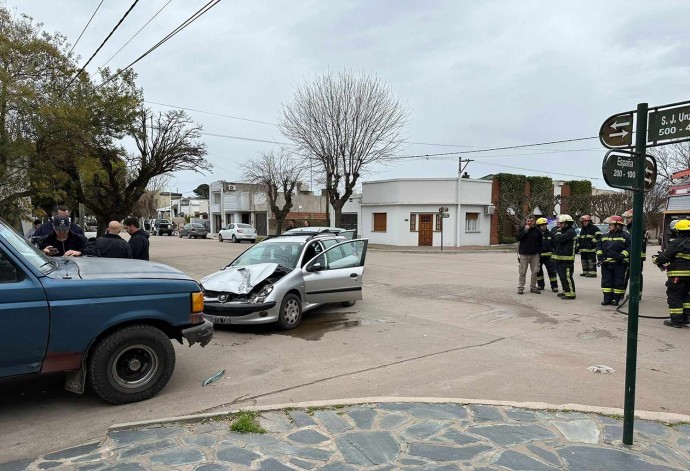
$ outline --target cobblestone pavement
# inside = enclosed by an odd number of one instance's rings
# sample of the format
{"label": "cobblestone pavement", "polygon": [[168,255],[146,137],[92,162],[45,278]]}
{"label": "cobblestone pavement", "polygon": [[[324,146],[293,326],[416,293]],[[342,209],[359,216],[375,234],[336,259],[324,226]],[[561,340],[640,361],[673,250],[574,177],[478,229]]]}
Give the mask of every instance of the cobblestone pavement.
{"label": "cobblestone pavement", "polygon": [[545,471],[552,470],[620,471],[653,470],[690,470],[690,424],[670,425],[636,419],[634,444],[631,448],[622,444],[622,419],[588,413],[548,411],[481,405],[410,403],[397,402],[342,406],[319,409],[292,409],[259,412],[258,421],[267,434],[240,434],[230,430],[231,416],[227,415],[209,419],[111,431],[102,443],[93,443],[45,455],[39,458],[0,464],[0,471],[49,469],[60,470],[183,470],[206,471],[237,470],[470,470],[482,471],[517,470]]}

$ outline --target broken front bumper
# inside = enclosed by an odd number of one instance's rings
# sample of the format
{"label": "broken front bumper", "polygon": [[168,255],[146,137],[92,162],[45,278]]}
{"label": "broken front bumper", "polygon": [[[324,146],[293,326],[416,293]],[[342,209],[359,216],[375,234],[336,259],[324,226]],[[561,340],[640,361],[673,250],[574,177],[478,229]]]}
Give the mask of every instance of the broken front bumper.
{"label": "broken front bumper", "polygon": [[196,343],[199,343],[203,347],[211,341],[214,331],[212,322],[205,319],[203,323],[192,327],[187,328],[182,330],[182,335],[188,342],[190,347]]}

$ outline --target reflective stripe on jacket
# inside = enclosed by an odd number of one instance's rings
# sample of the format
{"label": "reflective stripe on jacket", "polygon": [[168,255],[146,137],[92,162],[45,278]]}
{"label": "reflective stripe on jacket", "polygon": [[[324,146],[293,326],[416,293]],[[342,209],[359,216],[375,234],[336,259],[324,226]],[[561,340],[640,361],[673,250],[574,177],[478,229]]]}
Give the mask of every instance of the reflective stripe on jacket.
{"label": "reflective stripe on jacket", "polygon": [[631,243],[630,236],[627,232],[620,230],[616,230],[614,231],[610,231],[601,237],[597,245],[596,253],[598,258],[602,258],[604,262],[609,263],[615,262],[626,263],[629,261],[630,247]]}
{"label": "reflective stripe on jacket", "polygon": [[656,258],[654,263],[658,265],[664,265],[668,264],[667,277],[690,277],[690,239],[686,236],[676,238],[669,243],[667,248]]}
{"label": "reflective stripe on jacket", "polygon": [[590,222],[587,226],[582,227],[578,236],[577,242],[579,251],[586,253],[594,253],[596,250],[597,244],[599,240],[602,236],[602,234],[598,227],[594,225]]}
{"label": "reflective stripe on jacket", "polygon": [[571,224],[570,227],[558,229],[554,235],[554,254],[551,259],[562,262],[574,262],[575,258],[576,240],[577,235]]}

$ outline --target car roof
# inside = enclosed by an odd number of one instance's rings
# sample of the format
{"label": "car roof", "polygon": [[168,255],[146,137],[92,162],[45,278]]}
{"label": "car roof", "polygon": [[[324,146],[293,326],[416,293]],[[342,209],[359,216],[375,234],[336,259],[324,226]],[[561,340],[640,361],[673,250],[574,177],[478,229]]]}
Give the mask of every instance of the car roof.
{"label": "car roof", "polygon": [[272,243],[293,242],[304,243],[313,239],[325,239],[348,240],[343,237],[333,233],[327,233],[311,234],[307,234],[293,233],[274,236],[269,236],[260,243]]}

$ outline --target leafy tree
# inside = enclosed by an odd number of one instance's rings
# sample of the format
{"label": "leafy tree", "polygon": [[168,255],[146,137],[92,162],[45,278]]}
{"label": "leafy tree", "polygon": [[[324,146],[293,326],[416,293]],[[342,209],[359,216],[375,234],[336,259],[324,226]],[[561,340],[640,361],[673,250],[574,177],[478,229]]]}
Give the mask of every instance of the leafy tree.
{"label": "leafy tree", "polygon": [[120,220],[129,215],[137,202],[145,192],[151,180],[156,177],[170,174],[176,171],[189,170],[200,172],[212,168],[205,158],[206,152],[206,145],[199,142],[201,127],[194,123],[182,110],[171,110],[155,115],[147,109],[140,109],[128,134],[134,139],[138,152],[131,154],[126,153],[123,149],[112,146],[97,147],[85,164],[87,177],[82,185],[85,197],[85,203],[98,219],[98,232],[102,233],[110,220]]}
{"label": "leafy tree", "polygon": [[209,185],[207,184],[200,184],[197,188],[192,191],[201,199],[209,199],[210,190],[209,189]]}
{"label": "leafy tree", "polygon": [[390,161],[402,143],[402,129],[406,121],[408,113],[381,80],[365,74],[355,76],[348,70],[335,75],[329,73],[316,78],[312,83],[303,83],[299,85],[291,102],[284,106],[280,124],[282,133],[294,144],[298,152],[321,166],[324,174],[329,201],[335,212],[335,226],[341,226],[342,207],[349,199],[360,176],[374,164]]}
{"label": "leafy tree", "polygon": [[[258,158],[250,160],[243,165],[245,180],[263,186],[267,194],[269,206],[276,220],[276,231],[278,235],[282,232],[282,224],[293,206],[292,198],[297,184],[303,174],[303,167],[298,164],[295,159],[283,152],[276,154],[272,152],[261,154]],[[285,199],[281,208],[278,203],[281,191]]]}

